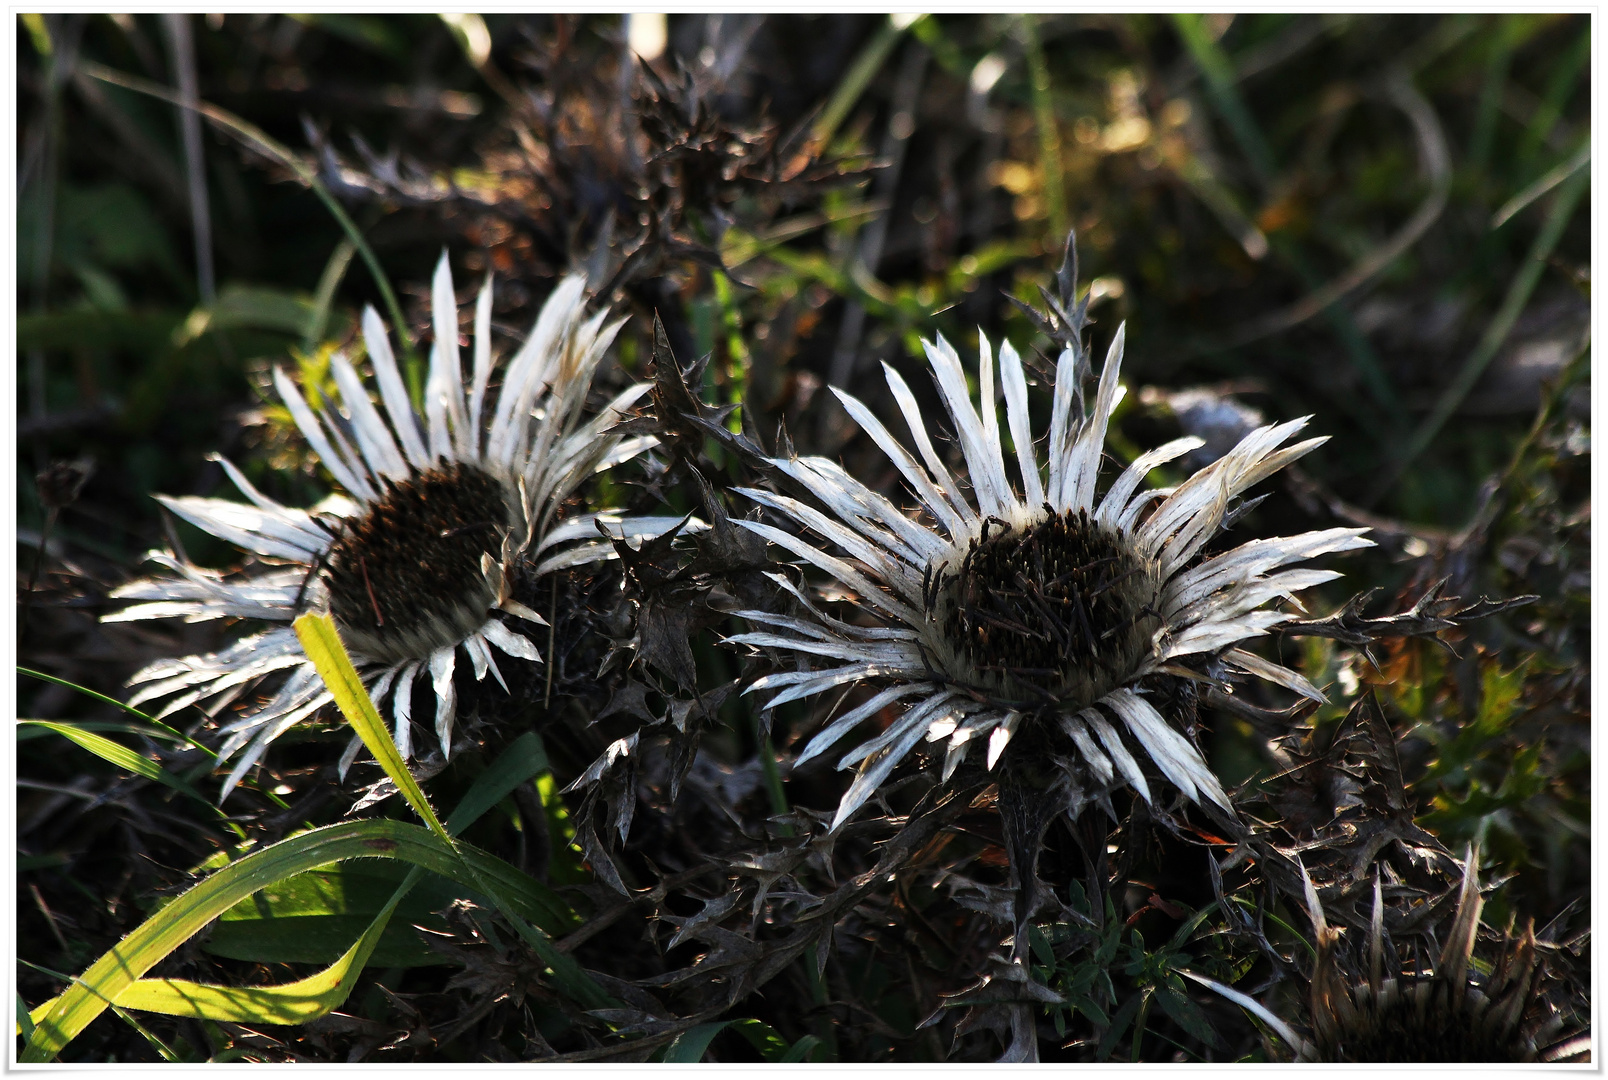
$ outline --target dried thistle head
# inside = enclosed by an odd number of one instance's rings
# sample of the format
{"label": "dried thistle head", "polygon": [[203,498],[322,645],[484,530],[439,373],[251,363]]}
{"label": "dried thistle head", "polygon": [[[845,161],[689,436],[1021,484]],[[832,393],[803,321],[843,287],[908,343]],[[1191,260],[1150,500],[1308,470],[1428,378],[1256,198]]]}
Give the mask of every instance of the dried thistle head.
{"label": "dried thistle head", "polygon": [[1515,938],[1510,929],[1502,935],[1487,976],[1474,961],[1483,903],[1478,882],[1478,856],[1472,849],[1465,860],[1456,909],[1445,929],[1445,941],[1432,966],[1407,965],[1388,931],[1382,881],[1375,877],[1371,918],[1360,950],[1346,948],[1342,928],[1331,925],[1311,879],[1301,867],[1307,908],[1318,949],[1309,992],[1310,1028],[1306,1036],[1249,997],[1202,976],[1190,976],[1246,1008],[1279,1034],[1299,1061],[1337,1063],[1416,1062],[1492,1062],[1515,1063],[1565,1060],[1590,1046],[1564,1034],[1567,1020],[1547,999],[1533,921]]}

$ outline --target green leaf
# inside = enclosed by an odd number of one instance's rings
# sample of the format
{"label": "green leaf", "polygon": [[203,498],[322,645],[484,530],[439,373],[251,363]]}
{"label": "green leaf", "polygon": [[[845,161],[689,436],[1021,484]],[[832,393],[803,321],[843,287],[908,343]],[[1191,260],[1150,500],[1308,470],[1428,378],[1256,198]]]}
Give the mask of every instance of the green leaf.
{"label": "green leaf", "polygon": [[1202,1009],[1181,990],[1173,986],[1164,983],[1158,986],[1156,999],[1163,1012],[1193,1036],[1216,1048],[1219,1044],[1218,1037]]}
{"label": "green leaf", "polygon": [[789,1044],[769,1025],[752,1017],[731,1022],[733,1029],[743,1036],[761,1055],[768,1062],[780,1061],[789,1048]]}
{"label": "green leaf", "polygon": [[822,1040],[815,1035],[805,1034],[780,1058],[780,1063],[793,1063],[804,1062],[816,1048],[822,1044]]}
{"label": "green leaf", "polygon": [[459,835],[475,820],[523,784],[548,771],[550,766],[542,741],[534,732],[527,732],[508,746],[491,766],[477,778],[474,785],[450,816],[446,824],[447,831],[455,836]]}
{"label": "green leaf", "polygon": [[667,1048],[663,1059],[665,1063],[690,1064],[701,1062],[710,1042],[731,1022],[723,1021],[700,1024],[680,1034]]}
{"label": "green leaf", "polygon": [[[30,1063],[50,1060],[110,1004],[214,1019],[245,1015],[247,1022],[298,1023],[326,1013],[346,1000],[353,979],[377,944],[386,921],[404,893],[400,888],[382,915],[336,965],[316,975],[285,986],[245,989],[211,986],[175,979],[141,980],[142,975],[242,899],[312,869],[355,858],[394,858],[478,889],[495,882],[501,894],[492,897],[516,925],[524,924],[514,907],[536,914],[525,902],[542,887],[529,878],[523,888],[515,888],[518,871],[503,861],[468,845],[456,847],[418,826],[380,818],[331,826],[295,836],[233,862],[173,900],[93,964],[66,992],[31,1013],[38,1026],[21,1059]],[[581,1004],[609,1000],[571,957],[558,951],[541,932],[525,926],[522,934],[552,970],[557,988]],[[417,878],[412,873],[404,883],[409,889]]]}

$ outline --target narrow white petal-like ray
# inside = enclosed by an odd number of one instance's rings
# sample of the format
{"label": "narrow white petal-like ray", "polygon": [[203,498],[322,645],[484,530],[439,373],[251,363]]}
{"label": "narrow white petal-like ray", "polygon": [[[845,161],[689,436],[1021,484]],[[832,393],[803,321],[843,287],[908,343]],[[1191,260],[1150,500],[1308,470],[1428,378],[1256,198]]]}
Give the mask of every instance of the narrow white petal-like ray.
{"label": "narrow white petal-like ray", "polygon": [[458,340],[458,308],[447,253],[443,250],[432,281],[432,318],[435,340],[430,377],[444,399],[454,438],[455,456],[462,461],[476,456],[473,437],[469,431],[464,397],[462,368]]}
{"label": "narrow white petal-like ray", "polygon": [[352,419],[354,436],[372,475],[401,480],[409,476],[411,471],[395,443],[390,432],[369,398],[366,388],[343,351],[336,351],[331,357],[331,367],[344,404]]}
{"label": "narrow white petal-like ray", "polygon": [[369,502],[374,501],[375,494],[371,486],[359,477],[337,453],[326,434],[322,424],[314,415],[293,383],[280,367],[274,367],[273,379],[277,391],[289,410],[295,423],[319,458],[341,486],[352,495]]}
{"label": "narrow white petal-like ray", "polygon": [[1138,764],[1121,740],[1120,735],[1100,713],[1095,707],[1080,711],[1078,718],[1092,728],[1117,769],[1131,787],[1137,791],[1146,803],[1154,802],[1147,782]]}
{"label": "narrow white petal-like ray", "polygon": [[991,772],[1021,723],[1023,713],[1013,710],[998,724],[990,734],[985,768]]}
{"label": "narrow white petal-like ray", "polygon": [[[931,529],[913,520],[885,496],[873,491],[834,462],[824,458],[812,457],[799,459],[769,459],[784,473],[801,483],[863,534],[890,545],[901,557],[918,566],[940,557],[950,550],[950,543]],[[868,522],[881,527],[882,531],[861,524]]]}
{"label": "narrow white petal-like ray", "polygon": [[[306,704],[262,728],[230,773],[221,788],[218,803],[223,803],[245,775],[259,760],[270,744],[280,735],[333,700],[332,695],[325,691]],[[221,753],[219,760],[224,760]]]}
{"label": "narrow white petal-like ray", "polygon": [[[482,681],[484,674],[488,670],[506,694],[508,687],[502,675],[489,646],[485,626],[480,630],[465,639],[464,643],[474,665],[476,681]],[[495,624],[495,620],[488,622],[488,626]]]}
{"label": "narrow white petal-like ray", "polygon": [[1047,497],[1056,510],[1061,511],[1067,508],[1062,497],[1069,458],[1068,452],[1074,421],[1071,415],[1075,396],[1074,385],[1077,379],[1075,354],[1071,348],[1064,348],[1059,356],[1053,390],[1051,424],[1047,449],[1048,465]]}
{"label": "narrow white petal-like ray", "polygon": [[984,449],[995,483],[1002,493],[1002,501],[1014,510],[1020,507],[1005,470],[995,389],[995,370],[991,343],[979,326],[979,410],[984,436]]}
{"label": "narrow white petal-like ray", "polygon": [[401,667],[393,699],[393,716],[394,720],[393,739],[403,760],[409,760],[412,755],[411,711],[414,682],[421,669],[421,662],[414,660],[406,663]]}
{"label": "narrow white petal-like ray", "polygon": [[1118,530],[1131,536],[1141,512],[1150,502],[1166,498],[1172,494],[1175,488],[1161,488],[1142,491],[1135,495],[1118,516],[1116,526]]}
{"label": "narrow white petal-like ray", "polygon": [[927,727],[953,704],[957,704],[955,691],[940,690],[929,697],[913,705],[891,723],[886,730],[856,747],[840,759],[837,768],[842,769],[850,767],[871,756],[899,739],[911,724],[921,727],[924,737]]}
{"label": "narrow white petal-like ray", "polygon": [[849,624],[821,611],[802,589],[792,583],[784,574],[767,573],[767,577],[790,594],[824,627],[841,638],[849,640],[915,640],[919,635],[919,631],[912,627],[880,627]]}
{"label": "narrow white petal-like ray", "polygon": [[478,458],[481,451],[483,404],[489,381],[492,364],[491,350],[492,276],[489,272],[477,300],[474,325],[472,390],[469,405],[469,425],[468,429],[471,455]]}
{"label": "narrow white petal-like ray", "polygon": [[835,830],[847,821],[869,798],[897,764],[922,738],[925,732],[925,723],[918,721],[901,728],[900,738],[882,749],[874,759],[865,763],[841,801],[830,829]]}
{"label": "narrow white petal-like ray", "polygon": [[449,409],[447,392],[440,377],[444,364],[441,357],[442,347],[439,341],[432,344],[429,372],[426,380],[424,398],[430,454],[433,463],[452,458],[453,454],[451,426],[448,417]]}
{"label": "narrow white petal-like ray", "polygon": [[208,453],[207,459],[219,463],[234,485],[248,500],[261,509],[274,515],[281,520],[292,524],[313,538],[327,539],[327,535],[312,522],[310,516],[303,510],[287,507],[263,495],[229,459],[218,453]]}
{"label": "narrow white petal-like ray", "polygon": [[1105,495],[1095,515],[1097,523],[1114,528],[1121,512],[1151,470],[1204,445],[1204,440],[1189,435],[1169,442],[1155,449],[1139,455],[1119,476]]}
{"label": "narrow white petal-like ray", "polygon": [[1246,613],[1230,620],[1205,620],[1173,636],[1157,658],[1161,662],[1185,655],[1213,652],[1246,639],[1264,634],[1268,628],[1296,617],[1290,613],[1264,610]]}
{"label": "narrow white petal-like ray", "polygon": [[756,489],[738,487],[736,491],[755,501],[786,513],[797,521],[830,540],[843,550],[867,565],[885,582],[911,603],[921,603],[921,574],[909,564],[893,556],[885,547],[867,542],[864,538],[809,506],[791,498],[767,493]]}
{"label": "narrow white petal-like ray", "polygon": [[1098,385],[1093,412],[1079,430],[1064,473],[1059,505],[1071,510],[1092,510],[1100,461],[1112,412],[1125,393],[1119,379],[1125,341],[1125,322],[1118,329],[1111,342]]}
{"label": "narrow white petal-like ray", "polygon": [[1101,751],[1089,733],[1083,721],[1077,716],[1060,715],[1058,719],[1062,728],[1073,740],[1085,765],[1092,770],[1099,784],[1103,786],[1110,785],[1114,777],[1113,767],[1109,758]]}
{"label": "narrow white petal-like ray", "polygon": [[936,342],[923,340],[923,345],[937,379],[945,406],[955,424],[962,452],[967,464],[969,479],[975,491],[982,516],[1003,516],[1009,512],[1012,499],[1008,486],[1004,484],[1003,464],[996,455],[991,462],[982,423],[971,402],[966,378],[958,356],[947,340],[938,334]]}
{"label": "narrow white petal-like ray", "polygon": [[467,635],[463,640],[462,644],[470,659],[473,669],[475,681],[479,682],[483,680],[487,672],[490,661],[488,651],[478,632]]}
{"label": "narrow white petal-like ray", "polygon": [[399,371],[385,326],[372,306],[365,306],[362,323],[365,345],[372,363],[383,401],[393,429],[399,438],[410,464],[421,471],[430,467],[430,459],[420,435],[417,418]]}
{"label": "narrow white petal-like ray", "polygon": [[1181,572],[1168,583],[1163,596],[1163,614],[1178,611],[1223,587],[1261,574],[1290,562],[1306,560],[1320,555],[1375,546],[1364,535],[1368,530],[1360,528],[1333,528],[1284,537],[1254,539]]}
{"label": "narrow white petal-like ray", "polygon": [[156,499],[173,513],[211,534],[257,554],[310,564],[324,548],[315,546],[311,537],[292,523],[281,520],[272,512],[230,500],[186,496],[174,497],[158,495]]}
{"label": "narrow white petal-like ray", "polygon": [[789,649],[799,652],[850,661],[868,662],[877,661],[890,664],[902,664],[920,656],[919,651],[904,643],[879,643],[798,639],[762,632],[749,632],[731,636],[726,641],[758,647],[769,647]]}
{"label": "narrow white petal-like ray", "polygon": [[1231,814],[1232,808],[1216,777],[1194,746],[1181,734],[1171,727],[1149,702],[1131,690],[1119,688],[1102,699],[1102,703],[1118,714],[1164,774],[1193,802],[1203,795]]}
{"label": "narrow white petal-like ray", "polygon": [[937,487],[946,494],[953,508],[969,527],[980,517],[964,496],[959,485],[936,452],[917,402],[902,376],[890,365],[884,362],[885,378],[927,469]]}
{"label": "narrow white petal-like ray", "polygon": [[857,398],[833,387],[832,391],[853,419],[866,431],[889,458],[911,486],[924,505],[952,536],[962,535],[966,531],[968,516],[956,509],[956,502],[964,503],[955,491],[955,502],[946,491],[941,491],[927,472]]}
{"label": "narrow white petal-like ray", "polygon": [[347,420],[333,407],[326,413],[327,421],[326,430],[337,453],[348,467],[371,492],[377,493],[379,489],[378,477],[369,471],[364,461],[348,439],[346,434]]}
{"label": "narrow white petal-like ray", "polygon": [[781,673],[764,677],[753,684],[756,689],[784,686],[788,689],[766,701],[762,708],[770,709],[791,701],[809,697],[845,683],[886,676],[909,678],[920,678],[921,671],[910,671],[880,663],[861,663],[818,671]]}
{"label": "narrow white petal-like ray", "polygon": [[1232,618],[1277,597],[1283,597],[1295,603],[1295,594],[1303,590],[1342,577],[1337,571],[1305,568],[1278,573],[1266,578],[1255,578],[1237,583],[1172,614],[1163,608],[1163,616],[1170,627],[1180,627],[1204,618]]}
{"label": "narrow white petal-like ray", "polygon": [[865,601],[911,626],[921,626],[923,618],[919,612],[879,589],[863,575],[845,562],[818,550],[799,539],[764,523],[738,519],[733,523],[764,537],[818,567],[860,594]]}
{"label": "narrow white petal-like ray", "polygon": [[1299,673],[1244,650],[1235,648],[1224,654],[1224,660],[1239,670],[1290,689],[1301,695],[1321,704],[1327,702],[1327,697],[1306,678]]}
{"label": "narrow white petal-like ray", "polygon": [[433,690],[437,698],[435,729],[444,757],[450,757],[452,731],[455,718],[456,695],[453,680],[455,664],[455,645],[446,645],[432,653],[429,662]]}
{"label": "narrow white petal-like ray", "polygon": [[353,735],[337,761],[337,775],[339,780],[344,782],[347,774],[364,744],[361,736]]}
{"label": "narrow white petal-like ray", "polygon": [[904,698],[932,692],[936,687],[929,683],[902,683],[882,690],[863,703],[845,713],[815,735],[793,763],[794,770],[823,753],[860,723],[897,701]]}
{"label": "narrow white petal-like ray", "polygon": [[541,657],[535,645],[522,635],[511,630],[499,620],[491,619],[480,631],[489,642],[508,655],[539,663]]}
{"label": "narrow white petal-like ray", "polygon": [[487,457],[510,464],[517,449],[517,435],[547,377],[547,370],[557,353],[560,338],[565,328],[574,322],[584,301],[585,278],[581,275],[570,275],[563,279],[543,306],[528,338],[507,366],[488,441]]}
{"label": "narrow white petal-like ray", "polygon": [[999,357],[1002,384],[1007,407],[1007,418],[1023,481],[1024,501],[1028,510],[1037,510],[1044,501],[1044,490],[1033,445],[1025,375],[1019,354],[1008,338],[1001,342]]}

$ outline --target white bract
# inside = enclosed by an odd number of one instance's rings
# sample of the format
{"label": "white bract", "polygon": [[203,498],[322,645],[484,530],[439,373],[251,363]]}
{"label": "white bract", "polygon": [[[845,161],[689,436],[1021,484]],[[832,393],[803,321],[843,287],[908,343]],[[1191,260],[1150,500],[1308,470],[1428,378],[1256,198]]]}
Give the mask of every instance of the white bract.
{"label": "white bract", "polygon": [[[331,612],[372,697],[394,719],[394,738],[404,757],[411,756],[414,688],[421,681],[435,697],[434,727],[443,755],[450,753],[457,701],[452,681],[461,649],[479,682],[489,672],[507,689],[493,653],[540,662],[537,646],[506,617],[543,625],[543,618],[510,595],[517,564],[530,564],[532,577],[613,556],[598,526],[628,540],[664,531],[679,518],[623,518],[609,511],[559,518],[561,507],[586,477],[639,454],[656,440],[605,434],[649,388],[634,384],[592,418],[584,410],[593,375],[624,320],[607,323],[605,311],[587,317],[584,277],[567,276],[544,305],[526,342],[501,367],[501,388],[489,393],[493,372],[490,279],[480,293],[473,317],[472,373],[466,390],[460,357],[457,305],[445,253],[432,281],[434,337],[421,418],[412,405],[384,326],[372,308],[365,310],[361,327],[378,390],[379,408],[351,361],[339,351],[330,360],[339,400],[316,413],[284,370],[273,372],[276,389],[308,443],[342,489],[311,514],[264,497],[228,460],[218,460],[248,503],[212,498],[158,496],[163,505],[195,526],[257,555],[257,565],[244,574],[222,574],[157,551],[147,556],[174,574],[136,580],[111,595],[144,602],[105,617],[108,622],[179,616],[192,623],[225,617],[274,623],[214,654],[158,661],[134,675],[132,704],[168,698],[160,716],[201,701],[213,716],[271,674],[286,673],[271,699],[223,725],[220,761],[241,753],[222,789],[225,798],[275,738],[332,700],[289,624],[304,610]],[[360,746],[355,737],[340,761],[344,773]]]}
{"label": "white bract", "polygon": [[[1074,387],[1076,356],[1066,349],[1058,362],[1044,468],[1034,452],[1023,363],[1009,341],[1000,347],[997,371],[989,341],[981,338],[980,409],[973,403],[959,357],[942,337],[925,347],[966,465],[969,495],[939,456],[906,381],[885,364],[887,381],[917,452],[908,452],[862,402],[834,388],[842,404],[897,468],[924,512],[914,516],[821,457],[772,459],[775,466],[813,495],[822,509],[775,493],[743,488],[744,494],[821,538],[815,542],[762,522],[738,522],[818,569],[855,597],[861,616],[849,622],[824,612],[813,597],[778,575],[803,608],[795,617],[745,610],[743,617],[771,629],[736,635],[735,641],[799,654],[798,669],[763,676],[748,689],[775,691],[767,707],[872,680],[879,690],[816,733],[795,764],[820,755],[865,721],[902,702],[902,715],[840,759],[839,768],[859,767],[832,826],[843,825],[919,742],[944,742],[946,780],[975,744],[986,743],[986,767],[992,771],[1012,741],[1033,730],[1040,774],[1054,767],[1072,789],[1097,795],[1126,782],[1148,801],[1154,796],[1138,760],[1142,754],[1191,801],[1206,799],[1231,812],[1228,797],[1195,746],[1156,710],[1143,683],[1158,674],[1206,679],[1189,664],[1211,659],[1321,701],[1323,695],[1298,673],[1234,646],[1296,616],[1262,605],[1340,575],[1328,570],[1278,569],[1318,555],[1370,546],[1361,529],[1338,528],[1253,541],[1198,561],[1239,494],[1325,441],[1319,438],[1284,446],[1307,419],[1262,427],[1174,489],[1151,490],[1146,474],[1202,444],[1195,437],[1176,440],[1138,457],[1100,495],[1098,485],[1108,422],[1124,391],[1118,380],[1125,336],[1117,330],[1087,416]],[[998,378],[1018,481],[1011,480],[995,396]]]}

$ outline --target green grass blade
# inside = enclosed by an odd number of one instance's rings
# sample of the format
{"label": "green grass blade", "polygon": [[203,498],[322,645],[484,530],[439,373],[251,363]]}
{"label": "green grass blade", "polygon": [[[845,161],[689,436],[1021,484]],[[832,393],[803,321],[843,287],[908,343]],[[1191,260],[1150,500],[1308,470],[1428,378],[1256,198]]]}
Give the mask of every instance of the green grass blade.
{"label": "green grass blade", "polygon": [[533,732],[527,732],[508,746],[493,764],[483,772],[449,817],[446,826],[447,832],[456,837],[494,805],[524,783],[549,770],[549,763],[542,740]]}
{"label": "green grass blade", "polygon": [[63,679],[18,665],[17,673],[71,689],[83,695],[118,708],[140,719],[174,740],[202,750],[215,758],[216,754],[207,748],[191,740],[182,733],[166,725],[136,708],[116,699]]}
{"label": "green grass blade", "polygon": [[1271,185],[1277,173],[1273,153],[1238,92],[1232,60],[1209,35],[1203,15],[1196,13],[1179,13],[1171,16],[1180,37],[1205,78],[1212,103],[1233,134],[1242,151],[1264,188]]}
{"label": "green grass blade", "polygon": [[310,612],[298,617],[293,624],[304,651],[330,690],[341,712],[394,784],[432,832],[450,844],[450,837],[430,806],[417,782],[407,768],[354,667],[331,617]]}
{"label": "green grass blade", "polygon": [[[351,992],[353,981],[373,953],[397,907],[424,874],[420,867],[414,867],[355,944],[331,966],[308,978],[280,986],[243,988],[198,983],[182,979],[139,980],[117,998],[118,1007],[219,1021],[250,1023],[300,1024],[319,1018],[343,1004]],[[493,766],[481,774],[449,819],[448,830],[455,834],[468,827],[518,785],[549,767],[539,736],[529,732],[509,747]],[[496,880],[504,893],[518,897],[522,908],[544,925],[558,929],[574,925],[579,920],[563,901],[533,879],[517,880],[520,876],[500,860],[472,849],[458,853],[474,864],[481,878]]]}
{"label": "green grass blade", "polygon": [[301,181],[309,186],[341,227],[368,267],[390,316],[393,329],[400,339],[410,380],[420,378],[419,361],[397,298],[372,249],[355,223],[319,178],[315,169],[259,128],[240,117],[208,103],[192,104],[162,85],[86,60],[79,60],[78,69],[90,77],[165,101],[178,107],[193,107],[208,119],[262,153],[291,169]]}
{"label": "green grass blade", "polygon": [[207,806],[221,817],[227,816],[208,799],[186,782],[132,749],[69,723],[43,720],[26,719],[17,721],[19,725],[33,726],[59,734],[118,768],[166,786]]}
{"label": "green grass blade", "polygon": [[1066,196],[1059,128],[1052,101],[1050,77],[1038,31],[1039,14],[1025,14],[1020,16],[1029,69],[1033,107],[1039,145],[1039,154],[1043,172],[1043,184],[1049,220],[1049,241],[1051,245],[1061,242],[1067,232]]}
{"label": "green grass blade", "polygon": [[1373,497],[1374,502],[1392,487],[1413,460],[1431,443],[1464,400],[1505,341],[1539,281],[1548,259],[1572,216],[1579,199],[1589,189],[1590,167],[1584,167],[1573,173],[1563,182],[1523,265],[1515,276],[1501,305],[1475,349],[1442,394],[1431,414],[1422,421],[1411,442]]}
{"label": "green grass blade", "polygon": [[322,1016],[344,1004],[353,987],[356,973],[360,972],[380,940],[394,910],[424,873],[415,867],[354,945],[333,965],[308,978],[280,986],[243,988],[204,984],[178,979],[139,980],[117,997],[118,1006],[152,1012],[239,1023],[301,1024]]}
{"label": "green grass blade", "polygon": [[[144,974],[234,904],[262,888],[309,869],[350,858],[365,857],[401,858],[421,865],[440,861],[440,843],[419,827],[386,820],[370,820],[332,826],[290,838],[229,865],[176,898],[103,955],[54,1002],[43,1017],[35,1013],[37,1028],[19,1060],[37,1063],[50,1060],[107,1007]],[[445,860],[455,866],[456,858]]]}
{"label": "green grass blade", "polygon": [[858,56],[837,87],[811,132],[811,140],[818,151],[824,149],[889,56],[902,33],[927,15],[890,15]]}
{"label": "green grass blade", "polygon": [[[331,617],[307,612],[293,623],[304,649],[332,693],[341,711],[406,799],[457,860],[467,879],[451,871],[438,871],[481,890],[491,900],[529,946],[550,969],[558,986],[573,1000],[588,1008],[608,1008],[613,1002],[575,960],[558,949],[546,934],[529,924],[523,915],[544,909],[529,906],[530,891],[509,892],[512,881],[528,877],[495,857],[473,858],[459,850],[430,807],[412,774],[408,771],[353,666]],[[528,901],[523,913],[516,909],[519,900]]]}

